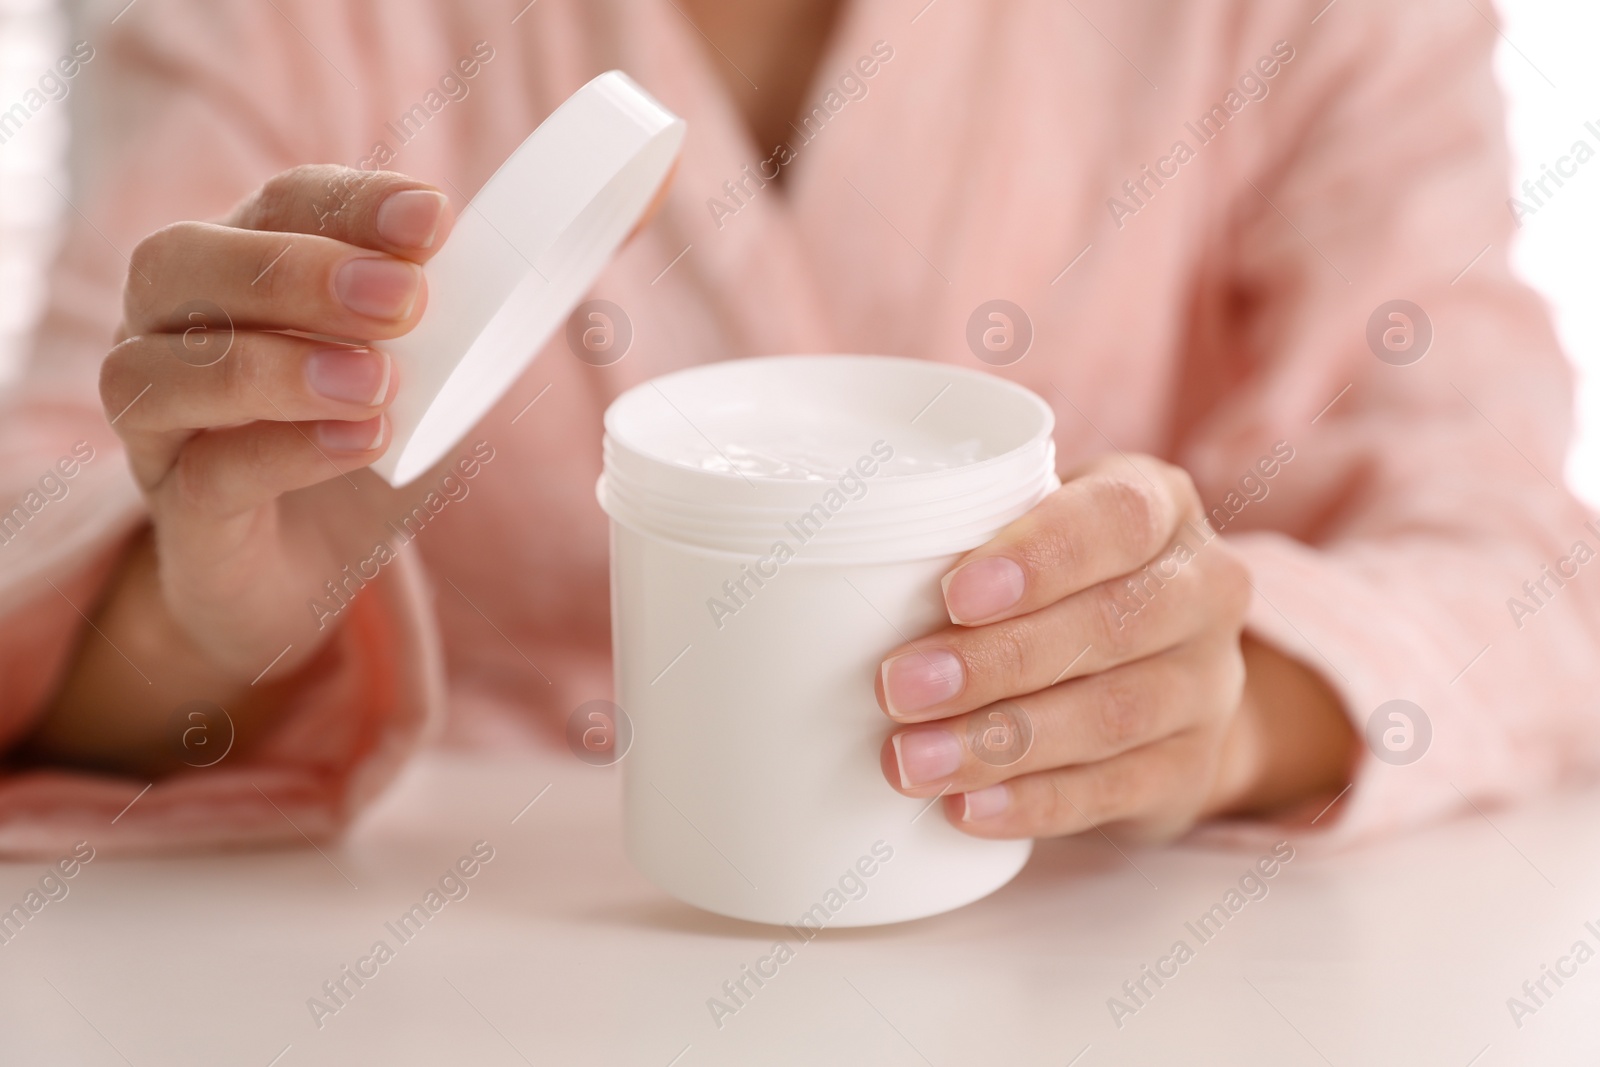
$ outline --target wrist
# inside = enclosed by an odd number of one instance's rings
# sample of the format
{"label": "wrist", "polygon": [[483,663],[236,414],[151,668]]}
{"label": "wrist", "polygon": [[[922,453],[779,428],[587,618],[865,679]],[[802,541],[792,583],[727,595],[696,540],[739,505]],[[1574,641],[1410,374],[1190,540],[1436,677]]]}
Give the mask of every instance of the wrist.
{"label": "wrist", "polygon": [[235,710],[248,696],[261,697],[222,667],[212,662],[194,643],[166,608],[151,538],[148,529],[130,541],[97,604],[90,612],[91,622],[52,701],[24,746],[32,759],[117,772],[156,775],[181,765],[172,718],[187,701],[204,700]]}
{"label": "wrist", "polygon": [[1349,782],[1359,758],[1360,742],[1338,695],[1316,672],[1246,633],[1240,640],[1247,675],[1240,704],[1224,740],[1217,777],[1206,811],[1207,816],[1272,816],[1318,797],[1335,795]]}

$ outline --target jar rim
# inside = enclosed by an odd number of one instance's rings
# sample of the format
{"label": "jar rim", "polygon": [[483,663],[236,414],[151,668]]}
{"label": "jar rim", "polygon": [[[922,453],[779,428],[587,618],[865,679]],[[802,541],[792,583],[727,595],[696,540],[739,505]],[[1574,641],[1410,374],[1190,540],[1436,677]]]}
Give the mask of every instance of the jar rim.
{"label": "jar rim", "polygon": [[[650,380],[618,396],[605,413],[604,472],[596,491],[607,514],[641,531],[714,549],[745,552],[790,520],[814,536],[801,539],[811,553],[864,552],[874,543],[931,555],[972,539],[974,529],[998,528],[1036,503],[1054,480],[1054,413],[1044,399],[1025,387],[988,373],[931,361],[864,355],[763,356],[702,365]],[[829,478],[740,471],[712,435],[723,435],[737,418],[766,420],[792,427],[837,399],[849,433],[872,438],[871,452],[884,462],[882,470],[866,451],[854,464],[846,459]],[[889,470],[897,434],[950,456],[976,448],[975,458],[925,470]],[[710,469],[702,462],[711,457],[695,439],[698,435],[731,469]],[[800,393],[791,411],[780,406]],[[847,518],[830,526],[833,516],[848,512]],[[834,455],[852,452],[859,439]]]}

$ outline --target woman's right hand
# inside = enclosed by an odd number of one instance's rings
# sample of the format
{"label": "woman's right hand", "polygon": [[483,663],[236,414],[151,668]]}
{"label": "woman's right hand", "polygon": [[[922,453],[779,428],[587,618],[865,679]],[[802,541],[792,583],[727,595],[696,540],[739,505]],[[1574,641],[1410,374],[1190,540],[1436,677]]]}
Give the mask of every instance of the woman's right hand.
{"label": "woman's right hand", "polygon": [[[297,167],[271,178],[219,223],[177,222],[143,239],[132,255],[117,343],[104,360],[100,385],[106,415],[120,436],[151,515],[154,585],[166,614],[218,675],[246,685],[289,646],[272,673],[278,677],[307,659],[328,635],[306,607],[346,565],[371,553],[380,509],[395,497],[375,476],[354,473],[380,457],[391,437],[385,410],[401,386],[380,343],[410,331],[423,311],[427,293],[420,267],[442,244],[454,219],[446,197],[432,186],[395,174],[319,165]],[[333,344],[296,333],[378,342]]]}

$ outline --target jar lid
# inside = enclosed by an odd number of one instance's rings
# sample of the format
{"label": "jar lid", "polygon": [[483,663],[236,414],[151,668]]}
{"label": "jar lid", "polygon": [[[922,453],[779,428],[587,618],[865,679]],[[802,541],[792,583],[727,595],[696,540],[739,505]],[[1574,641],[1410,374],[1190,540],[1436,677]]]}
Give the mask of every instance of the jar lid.
{"label": "jar lid", "polygon": [[396,488],[410,482],[440,461],[505,394],[587,291],[648,208],[679,154],[687,125],[620,70],[596,76],[564,102],[511,154],[460,214],[448,240],[424,267],[429,303],[418,325],[409,334],[382,345],[394,360],[401,387],[388,412],[393,434],[389,447],[371,468]]}

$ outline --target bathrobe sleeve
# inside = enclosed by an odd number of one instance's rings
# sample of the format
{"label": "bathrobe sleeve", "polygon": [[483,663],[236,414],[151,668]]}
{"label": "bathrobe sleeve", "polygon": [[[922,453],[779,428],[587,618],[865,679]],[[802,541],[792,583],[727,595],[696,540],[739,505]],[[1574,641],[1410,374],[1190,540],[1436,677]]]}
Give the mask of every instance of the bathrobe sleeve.
{"label": "bathrobe sleeve", "polygon": [[[1240,380],[1212,385],[1219,395],[1185,431],[1176,454],[1197,479],[1216,525],[1247,558],[1256,592],[1249,625],[1256,635],[1320,673],[1342,699],[1354,727],[1367,739],[1353,786],[1316,824],[1337,839],[1353,839],[1503,802],[1600,768],[1600,528],[1564,484],[1563,463],[1571,440],[1572,376],[1540,299],[1512,273],[1507,252],[1520,226],[1561,226],[1556,185],[1532,215],[1510,198],[1503,108],[1491,67],[1496,28],[1469,8],[1369,4],[1335,8],[1288,45],[1297,53],[1259,109],[1269,128],[1231,159],[1230,197],[1196,315],[1196,359],[1228,349],[1247,354],[1252,370]],[[1334,798],[1328,797],[1295,815],[1306,823]],[[1596,144],[1594,132],[1574,128],[1573,138]]]}

